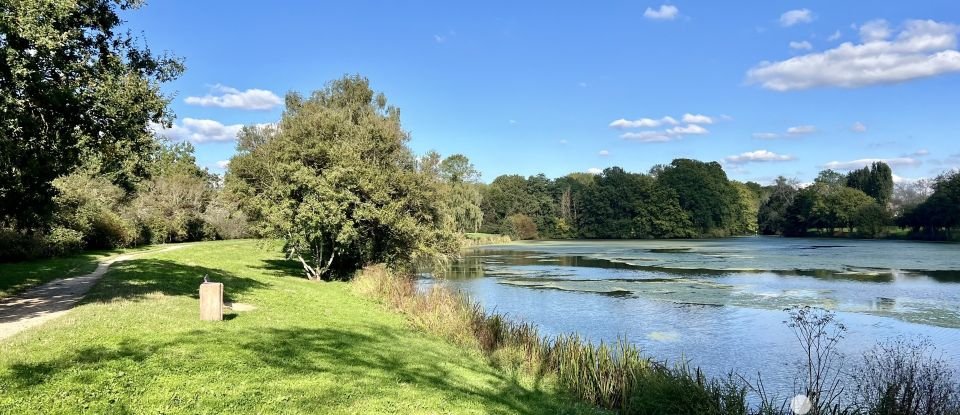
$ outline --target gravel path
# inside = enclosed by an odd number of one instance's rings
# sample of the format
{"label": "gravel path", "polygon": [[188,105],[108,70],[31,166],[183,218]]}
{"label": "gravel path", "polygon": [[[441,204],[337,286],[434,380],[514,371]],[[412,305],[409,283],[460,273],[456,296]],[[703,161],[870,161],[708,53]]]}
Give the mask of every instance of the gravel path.
{"label": "gravel path", "polygon": [[71,310],[108,270],[113,263],[129,260],[142,255],[169,251],[186,247],[188,245],[177,245],[160,249],[132,254],[121,255],[109,258],[99,263],[94,271],[85,275],[55,280],[28,290],[20,294],[0,300],[0,340],[10,337],[26,329],[37,326],[65,314]]}

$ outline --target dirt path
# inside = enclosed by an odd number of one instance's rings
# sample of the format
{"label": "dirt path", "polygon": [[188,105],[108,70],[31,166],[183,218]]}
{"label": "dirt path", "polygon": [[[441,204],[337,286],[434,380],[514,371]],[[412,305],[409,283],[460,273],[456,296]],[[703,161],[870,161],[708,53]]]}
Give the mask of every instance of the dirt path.
{"label": "dirt path", "polygon": [[169,251],[185,247],[189,245],[177,245],[160,249],[116,256],[100,262],[94,271],[85,275],[55,280],[28,290],[20,294],[0,300],[0,340],[10,337],[26,329],[34,327],[61,316],[70,311],[108,270],[113,263],[129,260],[139,256]]}

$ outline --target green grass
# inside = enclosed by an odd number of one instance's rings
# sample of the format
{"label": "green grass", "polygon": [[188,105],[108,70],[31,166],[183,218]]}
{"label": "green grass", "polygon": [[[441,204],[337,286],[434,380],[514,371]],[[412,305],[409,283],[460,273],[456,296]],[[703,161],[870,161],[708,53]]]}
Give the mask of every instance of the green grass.
{"label": "green grass", "polygon": [[[315,283],[298,278],[296,266],[283,261],[276,246],[255,241],[210,242],[116,264],[79,308],[65,316],[0,343],[0,413],[188,413],[207,414],[236,413],[455,413],[596,413],[595,409],[575,403],[549,383],[492,368],[483,355],[413,329],[404,317],[355,294],[348,283]],[[228,300],[252,304],[256,310],[227,315],[226,322],[198,322],[197,287],[204,274],[224,284]]]}
{"label": "green grass", "polygon": [[43,259],[13,263],[0,263],[0,298],[11,296],[37,285],[56,279],[85,274],[91,272],[96,268],[99,261],[118,254],[141,251],[156,248],[156,246],[146,246],[136,248],[111,250],[89,251],[74,255],[64,257]]}

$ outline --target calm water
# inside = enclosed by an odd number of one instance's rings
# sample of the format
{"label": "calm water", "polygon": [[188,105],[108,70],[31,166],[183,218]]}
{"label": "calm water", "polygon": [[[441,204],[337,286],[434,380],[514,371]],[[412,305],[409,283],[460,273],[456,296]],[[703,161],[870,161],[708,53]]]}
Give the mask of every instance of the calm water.
{"label": "calm water", "polygon": [[716,376],[733,370],[753,377],[760,371],[766,384],[784,392],[791,391],[800,349],[789,329],[783,323],[786,306],[813,305],[836,310],[839,318],[849,329],[840,347],[852,362],[878,341],[899,335],[928,337],[956,369],[960,371],[960,244],[753,237],[716,240],[650,241],[589,241],[535,242],[483,247],[471,251],[446,274],[443,283],[467,293],[491,310],[537,324],[546,336],[575,332],[595,341],[615,341],[619,335],[641,346],[645,353],[659,360],[685,359]]}

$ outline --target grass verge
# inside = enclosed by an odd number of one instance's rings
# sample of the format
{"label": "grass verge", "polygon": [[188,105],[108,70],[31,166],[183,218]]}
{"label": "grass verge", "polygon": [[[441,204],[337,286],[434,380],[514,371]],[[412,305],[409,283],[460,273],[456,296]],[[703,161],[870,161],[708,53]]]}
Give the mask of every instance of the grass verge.
{"label": "grass verge", "polygon": [[57,279],[86,274],[95,270],[99,262],[112,256],[128,253],[139,252],[157,248],[157,246],[145,246],[136,248],[90,251],[64,257],[41,259],[11,263],[0,263],[0,299],[17,294],[35,286]]}
{"label": "grass verge", "polygon": [[[521,373],[508,373],[492,367],[481,353],[460,347],[439,337],[417,331],[406,318],[354,293],[349,283],[315,283],[299,278],[299,268],[283,260],[277,245],[255,241],[205,242],[180,250],[151,254],[114,265],[80,307],[63,317],[0,342],[0,413],[32,414],[85,413],[189,413],[193,414],[300,413],[355,414],[359,413],[544,414],[601,412],[591,406],[577,403],[552,384]],[[255,306],[255,310],[228,314],[225,322],[198,322],[197,288],[204,274],[224,284],[227,300]]]}

